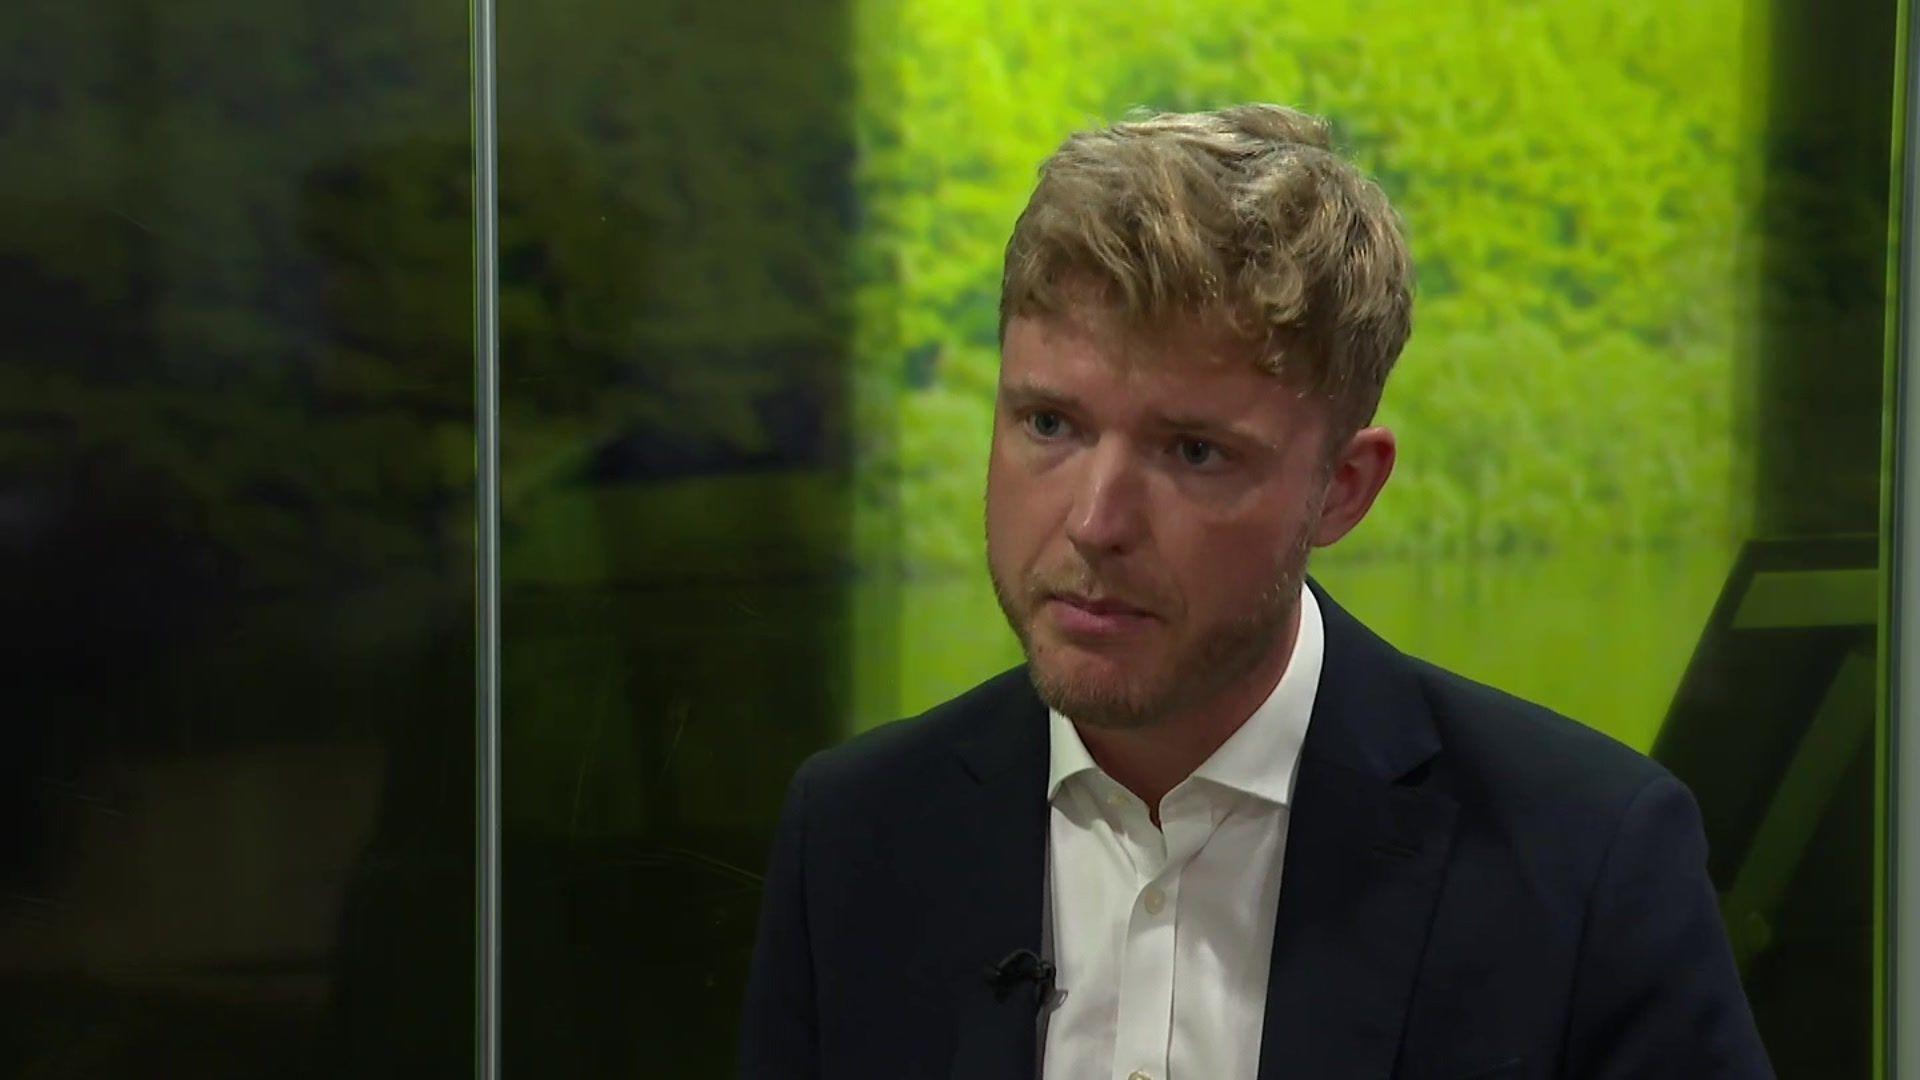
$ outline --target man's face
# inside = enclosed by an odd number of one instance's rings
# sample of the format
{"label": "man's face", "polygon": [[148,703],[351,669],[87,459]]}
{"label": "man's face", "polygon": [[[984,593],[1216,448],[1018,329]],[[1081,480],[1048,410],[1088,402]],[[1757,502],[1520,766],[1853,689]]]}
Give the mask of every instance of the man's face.
{"label": "man's face", "polygon": [[987,558],[997,594],[1047,703],[1083,724],[1137,728],[1206,702],[1257,671],[1270,670],[1288,635],[1326,487],[1321,455],[1326,419],[1318,402],[1252,365],[1245,348],[1191,325],[1150,341],[1112,329],[1105,319],[1012,318],[1005,334],[987,487]]}

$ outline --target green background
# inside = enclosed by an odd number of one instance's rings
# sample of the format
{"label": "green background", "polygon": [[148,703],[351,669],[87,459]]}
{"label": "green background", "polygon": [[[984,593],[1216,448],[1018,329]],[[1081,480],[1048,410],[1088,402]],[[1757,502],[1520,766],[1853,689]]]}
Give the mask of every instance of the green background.
{"label": "green background", "polygon": [[[1042,160],[1071,130],[1153,110],[1272,100],[1320,113],[1404,214],[1419,273],[1414,334],[1381,407],[1403,458],[1369,520],[1312,566],[1341,603],[1402,648],[1652,748],[1745,543],[1878,530],[1895,5],[1890,2],[1272,2],[503,0],[498,21],[505,1049],[508,1075],[725,1075],[773,818],[793,767],[811,751],[947,698],[1019,659],[984,578],[980,511],[993,384],[1000,251]],[[473,1049],[474,272],[467,10],[434,2],[26,0],[0,31],[0,567],[0,671],[17,731],[0,761],[10,846],[0,853],[0,991],[29,1005],[0,1023],[0,1071],[9,1075],[461,1075]],[[1877,810],[1865,800],[1828,813],[1767,943],[1757,936],[1763,1031],[1794,1034],[1802,1075],[1857,1074],[1870,1044],[1871,856]],[[1707,671],[1701,701],[1728,729],[1694,748],[1713,765],[1748,763],[1747,720],[1790,747],[1811,706],[1755,670]],[[1774,777],[1727,773],[1736,792],[1771,794]],[[1778,638],[1776,668],[1815,651]],[[1874,775],[1871,746],[1844,782]]]}

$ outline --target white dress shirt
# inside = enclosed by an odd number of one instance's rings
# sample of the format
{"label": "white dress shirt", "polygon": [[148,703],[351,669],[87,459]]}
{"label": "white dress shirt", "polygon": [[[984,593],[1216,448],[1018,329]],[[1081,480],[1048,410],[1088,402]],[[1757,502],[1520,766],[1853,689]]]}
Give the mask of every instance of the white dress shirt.
{"label": "white dress shirt", "polygon": [[1071,722],[1057,711],[1050,718],[1048,894],[1051,947],[1061,994],[1046,1020],[1042,1073],[1050,1080],[1255,1080],[1294,771],[1308,725],[1322,665],[1325,636],[1316,600],[1303,585],[1297,639],[1285,672],[1267,699],[1231,737],[1162,800],[1157,829],[1145,804],[1096,766]]}

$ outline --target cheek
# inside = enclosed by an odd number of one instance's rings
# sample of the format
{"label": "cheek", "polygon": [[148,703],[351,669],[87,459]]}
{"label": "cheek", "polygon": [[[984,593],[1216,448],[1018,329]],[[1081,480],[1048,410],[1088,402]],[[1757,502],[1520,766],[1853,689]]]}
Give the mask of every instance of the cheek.
{"label": "cheek", "polygon": [[986,476],[985,497],[985,510],[990,539],[998,534],[1008,519],[1008,504],[1017,497],[1015,484],[1010,475],[1010,470],[996,447],[990,458]]}
{"label": "cheek", "polygon": [[1206,622],[1244,611],[1276,581],[1288,543],[1279,528],[1191,516],[1164,540],[1169,567],[1177,578],[1195,620]]}
{"label": "cheek", "polygon": [[1027,562],[1042,520],[1039,486],[1030,478],[1023,475],[1018,464],[1003,459],[997,447],[988,467],[985,502],[986,529],[989,558],[1001,569],[1019,568]]}

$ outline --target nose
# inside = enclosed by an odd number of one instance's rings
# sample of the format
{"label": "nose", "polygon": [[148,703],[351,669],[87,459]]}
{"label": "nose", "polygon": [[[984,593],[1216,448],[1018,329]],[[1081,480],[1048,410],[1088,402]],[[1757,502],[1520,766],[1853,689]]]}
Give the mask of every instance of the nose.
{"label": "nose", "polygon": [[1121,440],[1109,438],[1098,442],[1084,455],[1066,531],[1069,540],[1089,562],[1099,557],[1122,554],[1138,544],[1146,528],[1141,471]]}

